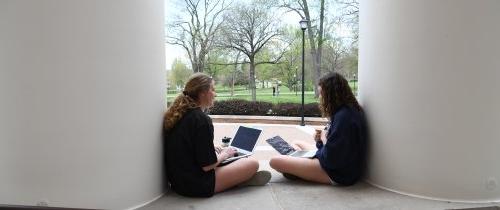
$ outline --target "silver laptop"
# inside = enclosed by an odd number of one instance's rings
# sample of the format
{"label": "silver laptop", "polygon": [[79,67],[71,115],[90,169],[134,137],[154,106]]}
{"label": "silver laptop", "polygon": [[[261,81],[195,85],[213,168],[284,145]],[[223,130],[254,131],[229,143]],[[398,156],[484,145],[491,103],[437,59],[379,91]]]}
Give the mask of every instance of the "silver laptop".
{"label": "silver laptop", "polygon": [[281,154],[283,155],[287,155],[295,157],[298,157],[311,158],[315,156],[317,150],[296,150],[283,139],[279,136],[275,136],[271,138],[266,140],[271,146]]}
{"label": "silver laptop", "polygon": [[225,163],[233,161],[240,158],[246,157],[252,155],[255,148],[256,143],[262,131],[261,129],[242,126],[240,126],[237,131],[229,147],[236,149],[236,153],[234,157],[231,157],[221,162]]}

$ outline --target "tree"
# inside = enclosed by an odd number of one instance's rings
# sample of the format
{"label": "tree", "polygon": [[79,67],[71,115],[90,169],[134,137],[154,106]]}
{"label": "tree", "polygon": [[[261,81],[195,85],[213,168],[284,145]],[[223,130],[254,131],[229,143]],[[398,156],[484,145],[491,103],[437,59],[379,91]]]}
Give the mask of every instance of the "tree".
{"label": "tree", "polygon": [[349,78],[354,79],[352,76],[355,74],[357,74],[358,66],[358,49],[357,47],[353,47],[348,53],[344,59],[343,60],[344,65],[343,67],[343,71],[348,77]]}
{"label": "tree", "polygon": [[[272,81],[277,79],[279,72],[275,71],[277,70],[277,64],[268,64],[267,63],[260,65],[256,66],[256,78],[260,80],[261,82],[261,86],[263,89],[266,85],[266,82]],[[273,55],[272,51],[266,48],[263,48],[260,53],[258,61],[259,60],[261,61],[272,60]]]}
{"label": "tree", "polygon": [[340,38],[332,38],[330,39],[325,40],[325,48],[324,50],[325,52],[323,56],[323,65],[322,69],[323,69],[327,72],[332,72],[337,71],[343,68],[343,61],[344,57],[348,54],[348,50],[344,46]]}
{"label": "tree", "polygon": [[337,1],[341,6],[341,11],[342,11],[341,15],[339,19],[341,22],[345,23],[351,27],[353,34],[353,45],[357,46],[357,45],[359,38],[359,4],[358,0],[337,0]]}
{"label": "tree", "polygon": [[167,43],[180,46],[185,50],[191,63],[192,70],[195,72],[203,72],[206,67],[206,61],[208,53],[214,48],[214,39],[221,26],[222,21],[221,16],[228,6],[225,0],[183,0],[182,3],[184,9],[180,10],[181,14],[177,16],[174,20],[167,25],[167,34],[166,39]]}
{"label": "tree", "polygon": [[[236,52],[223,48],[216,48],[217,56],[214,60],[213,56],[209,56],[209,64],[208,62],[210,72],[212,72],[211,68],[212,69],[220,69],[216,72],[221,72],[223,75],[218,79],[222,79],[224,86],[230,86],[231,90],[230,96],[234,96],[234,86],[236,83],[241,84],[242,82],[237,80],[240,79],[241,81],[243,71],[242,68],[242,64],[247,62],[240,63],[239,61],[241,56],[241,52],[237,51]],[[249,83],[247,82],[243,82],[244,84]],[[230,62],[233,60],[234,58],[234,62]]]}
{"label": "tree", "polygon": [[[279,42],[278,38],[281,33],[277,26],[277,22],[269,13],[269,9],[260,4],[245,5],[243,4],[238,6],[224,17],[225,21],[223,26],[220,46],[240,52],[248,58],[249,68],[249,84],[252,95],[252,101],[256,101],[255,68],[258,65],[266,63],[277,63],[284,50],[279,48]],[[274,60],[259,61],[257,56],[265,46],[275,44],[276,48],[270,51],[277,52],[278,56],[274,56]]]}
{"label": "tree", "polygon": [[169,84],[174,85],[178,87],[183,87],[187,81],[188,77],[194,72],[188,68],[186,64],[185,64],[179,59],[175,59],[172,64],[171,71],[169,75]]}
{"label": "tree", "polygon": [[283,62],[278,65],[277,67],[277,71],[282,80],[286,82],[284,85],[288,87],[290,91],[296,91],[298,86],[298,67],[300,59],[300,56],[297,55],[297,51],[296,50],[292,50],[290,51],[289,51],[284,55]]}
{"label": "tree", "polygon": [[307,33],[309,41],[310,48],[310,52],[313,59],[314,72],[313,73],[314,86],[315,96],[318,97],[319,93],[317,89],[318,82],[321,75],[321,65],[324,30],[325,14],[325,0],[320,0],[319,13],[319,19],[317,25],[312,24],[316,24],[311,15],[310,8],[307,0],[284,0],[281,6],[288,9],[296,13],[303,19],[309,20],[307,24]]}
{"label": "tree", "polygon": [[284,54],[282,59],[280,63],[276,66],[280,80],[285,81],[284,85],[288,87],[292,91],[297,91],[298,87],[298,83],[300,75],[299,70],[298,70],[301,64],[301,53],[302,47],[301,43],[294,41],[296,40],[300,40],[301,36],[301,31],[295,27],[290,27],[285,31],[284,36],[293,43],[288,49],[286,53]]}
{"label": "tree", "polygon": [[225,63],[229,62],[227,56],[226,56],[224,51],[216,49],[212,49],[207,55],[205,73],[213,77],[214,78],[218,78],[220,73],[223,72],[228,72],[225,70],[229,68],[229,66],[223,65],[216,65],[219,63]]}
{"label": "tree", "polygon": [[[327,48],[332,48],[333,53],[330,54],[330,59],[335,58],[336,62],[329,62],[336,66],[333,70],[338,71],[349,79],[354,79],[353,75],[357,74],[358,53],[359,23],[359,4],[358,0],[336,0],[338,7],[338,16],[336,19],[336,24],[346,27],[346,26],[350,28],[351,36],[345,37],[337,36],[339,37],[331,37]],[[330,34],[334,34],[334,30],[332,30]]]}

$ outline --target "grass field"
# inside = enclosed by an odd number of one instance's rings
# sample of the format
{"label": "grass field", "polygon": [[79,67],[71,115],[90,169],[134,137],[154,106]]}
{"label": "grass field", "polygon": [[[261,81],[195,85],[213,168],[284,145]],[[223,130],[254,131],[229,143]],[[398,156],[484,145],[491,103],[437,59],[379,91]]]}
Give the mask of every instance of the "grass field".
{"label": "grass field", "polygon": [[[274,103],[274,104],[279,103],[284,103],[288,102],[295,103],[301,103],[301,92],[297,92],[297,96],[294,92],[289,91],[288,88],[283,88],[287,90],[280,89],[280,95],[274,96],[272,94],[272,88],[263,88],[265,89],[259,88],[261,89],[257,89],[256,96],[257,101],[262,101]],[[235,90],[233,96],[230,95],[230,91],[221,89],[222,90],[218,92],[216,88],[217,95],[216,100],[242,99],[246,100],[251,101],[251,90],[239,89]],[[305,104],[310,103],[318,102],[318,100],[314,98],[314,92],[310,91],[305,92],[304,101]],[[167,94],[167,101],[171,101],[179,94]]]}
{"label": "grass field", "polygon": [[[285,103],[289,102],[294,103],[301,103],[301,92],[299,91],[297,92],[291,91],[286,87],[281,87],[279,95],[275,96],[272,95],[272,88],[258,88],[256,91],[256,100],[261,101],[270,102],[275,104],[278,103]],[[234,95],[230,97],[230,88],[226,87],[217,86],[216,89],[217,95],[216,100],[220,100],[239,99],[251,100],[251,91],[246,89],[242,86],[235,87]],[[314,91],[305,91],[304,102],[305,104],[318,102],[318,99],[314,98]],[[167,96],[167,101],[171,101],[179,94],[177,93],[170,93],[170,90]],[[351,81],[350,87],[354,89],[354,85]]]}

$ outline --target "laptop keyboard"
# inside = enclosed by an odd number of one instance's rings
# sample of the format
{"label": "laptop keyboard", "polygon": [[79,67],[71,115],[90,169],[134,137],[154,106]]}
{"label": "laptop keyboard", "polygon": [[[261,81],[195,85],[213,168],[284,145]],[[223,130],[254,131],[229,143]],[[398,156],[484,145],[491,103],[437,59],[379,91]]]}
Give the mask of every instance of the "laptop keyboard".
{"label": "laptop keyboard", "polygon": [[[234,157],[245,155],[245,153],[240,152],[236,152],[234,155]],[[216,154],[220,154],[221,153],[216,151]]]}

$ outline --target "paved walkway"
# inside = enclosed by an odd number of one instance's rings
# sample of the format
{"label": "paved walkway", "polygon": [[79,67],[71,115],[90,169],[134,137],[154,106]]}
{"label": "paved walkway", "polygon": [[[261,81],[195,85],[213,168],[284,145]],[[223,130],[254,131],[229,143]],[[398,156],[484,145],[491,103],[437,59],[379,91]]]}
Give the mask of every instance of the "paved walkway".
{"label": "paved walkway", "polygon": [[260,161],[260,170],[270,170],[273,176],[270,183],[265,186],[238,188],[217,194],[211,198],[189,198],[180,196],[172,192],[166,192],[164,196],[140,209],[147,210],[161,210],[165,209],[180,210],[192,210],[197,209],[210,210],[233,209],[278,210],[339,209],[371,209],[375,210],[384,209],[453,209],[495,206],[499,207],[500,203],[486,204],[477,204],[455,203],[440,201],[435,201],[411,197],[391,192],[374,187],[364,182],[348,187],[339,187],[287,180],[279,173],[271,169],[268,164],[270,157],[279,154],[274,150],[264,140],[278,134],[288,141],[299,140],[312,140],[313,128],[308,126],[304,127],[293,125],[245,124],[215,123],[215,144],[220,143],[221,138],[225,136],[233,137],[239,125],[253,126],[262,128],[263,132],[258,141],[254,157]]}

